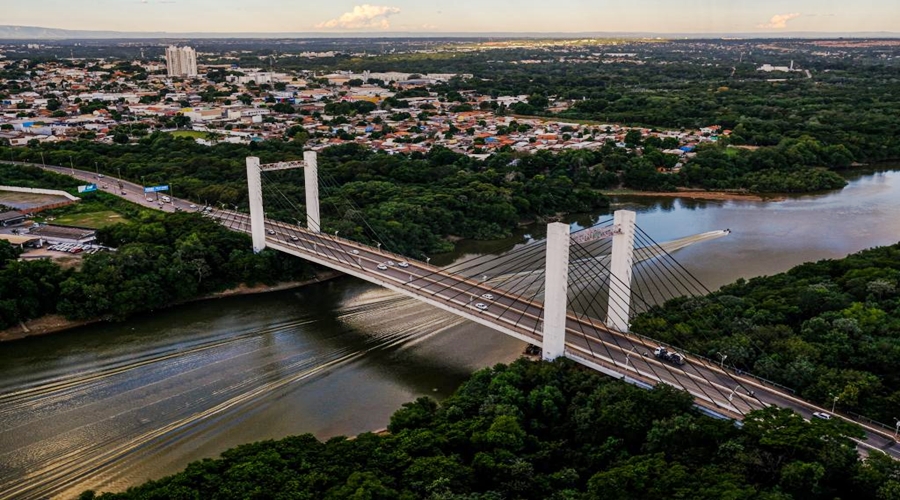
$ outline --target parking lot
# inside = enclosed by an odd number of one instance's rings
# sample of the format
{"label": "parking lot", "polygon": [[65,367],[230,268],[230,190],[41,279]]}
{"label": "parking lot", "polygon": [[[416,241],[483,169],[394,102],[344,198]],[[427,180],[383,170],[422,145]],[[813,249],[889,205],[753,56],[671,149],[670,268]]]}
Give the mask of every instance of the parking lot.
{"label": "parking lot", "polygon": [[94,245],[87,244],[67,243],[61,243],[48,246],[46,249],[50,251],[72,254],[79,254],[90,255],[107,249]]}

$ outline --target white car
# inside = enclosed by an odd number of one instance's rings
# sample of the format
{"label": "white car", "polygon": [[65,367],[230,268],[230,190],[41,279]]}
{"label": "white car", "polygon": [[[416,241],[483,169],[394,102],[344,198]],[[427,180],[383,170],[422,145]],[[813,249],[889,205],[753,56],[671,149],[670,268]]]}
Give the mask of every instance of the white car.
{"label": "white car", "polygon": [[390,260],[386,262],[387,265],[392,267],[396,265],[392,260]]}
{"label": "white car", "polygon": [[359,253],[359,251],[355,249],[350,250],[350,253],[354,255],[358,255]]}
{"label": "white car", "polygon": [[406,268],[409,267],[409,263],[406,261],[402,261],[397,264],[397,265],[402,268]]}
{"label": "white car", "polygon": [[293,235],[290,237],[292,241],[299,241],[299,237],[298,237],[294,235]]}
{"label": "white car", "polygon": [[378,266],[377,264],[377,269],[382,271],[386,271],[388,268],[385,264],[379,264]]}
{"label": "white car", "polygon": [[274,235],[277,233],[274,230],[270,229],[266,232],[270,235]]}
{"label": "white car", "polygon": [[480,297],[486,300],[494,300],[495,297],[491,294],[489,293],[485,293]]}
{"label": "white car", "polygon": [[480,302],[475,304],[475,307],[481,311],[486,311],[488,308],[489,307],[485,304]]}
{"label": "white car", "polygon": [[824,420],[829,420],[833,417],[829,414],[824,412],[815,412],[811,415],[815,418],[821,419]]}
{"label": "white car", "polygon": [[148,197],[147,196],[146,201],[151,202],[153,202],[153,198]]}
{"label": "white car", "polygon": [[194,209],[198,208],[197,207],[197,205],[193,204],[192,203],[189,207],[189,208]]}

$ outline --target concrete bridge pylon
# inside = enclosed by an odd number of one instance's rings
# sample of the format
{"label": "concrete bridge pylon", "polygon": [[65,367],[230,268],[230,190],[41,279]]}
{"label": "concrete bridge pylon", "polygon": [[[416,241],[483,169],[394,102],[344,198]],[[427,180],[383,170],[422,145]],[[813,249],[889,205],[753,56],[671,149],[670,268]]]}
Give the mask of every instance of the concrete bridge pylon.
{"label": "concrete bridge pylon", "polygon": [[321,230],[319,190],[317,159],[317,153],[313,151],[305,151],[303,161],[292,161],[261,165],[258,157],[247,157],[246,162],[250,211],[251,233],[253,249],[255,253],[259,253],[266,248],[265,215],[263,199],[261,176],[262,172],[300,168],[304,168],[304,176],[306,200],[307,230],[318,234]]}
{"label": "concrete bridge pylon", "polygon": [[[548,226],[545,272],[544,305],[542,358],[546,360],[552,360],[565,355],[565,343],[567,304],[569,259],[571,241],[569,224],[551,222]],[[621,332],[627,332],[629,328],[629,320],[634,259],[635,228],[636,212],[621,210],[615,212],[613,229],[609,234],[613,238],[610,269],[609,300],[607,310],[606,327]]]}

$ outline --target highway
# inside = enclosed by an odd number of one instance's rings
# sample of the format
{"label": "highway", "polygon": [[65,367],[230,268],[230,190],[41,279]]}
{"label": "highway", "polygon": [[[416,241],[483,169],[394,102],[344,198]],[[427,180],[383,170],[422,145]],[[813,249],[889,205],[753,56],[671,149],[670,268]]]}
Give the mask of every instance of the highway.
{"label": "highway", "polygon": [[[489,283],[451,274],[428,264],[328,234],[311,232],[300,226],[266,220],[267,246],[388,288],[535,345],[541,345],[543,305],[526,297],[499,290]],[[747,412],[770,405],[792,409],[805,418],[811,418],[814,412],[831,412],[796,397],[781,388],[771,386],[751,377],[736,375],[710,361],[686,355],[687,361],[682,367],[655,358],[651,353],[660,344],[633,334],[609,330],[600,321],[577,316],[570,312],[567,319],[566,357],[609,375],[646,387],[666,383],[691,393],[698,406],[715,414],[740,420]],[[86,181],[108,185],[107,191],[143,205],[168,211],[191,210],[192,202],[180,199],[162,205],[146,200],[141,185],[122,180],[123,190],[118,189],[118,179],[98,178],[95,173],[63,167],[45,166],[50,170]],[[900,460],[900,451],[892,432],[837,414],[834,416],[861,425],[867,434],[862,453],[883,452]],[[250,233],[249,215],[225,210],[213,210],[209,215],[231,230]],[[479,303],[486,304],[486,310],[475,306]],[[483,294],[492,294],[492,299],[483,298]],[[378,268],[389,261],[394,264]],[[408,267],[401,267],[400,262],[408,263]]]}

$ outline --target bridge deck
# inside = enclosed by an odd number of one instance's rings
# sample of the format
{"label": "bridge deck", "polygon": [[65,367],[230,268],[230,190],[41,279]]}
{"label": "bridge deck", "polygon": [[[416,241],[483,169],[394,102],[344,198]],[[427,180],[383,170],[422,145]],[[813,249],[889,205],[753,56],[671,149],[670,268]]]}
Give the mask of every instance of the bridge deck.
{"label": "bridge deck", "polygon": [[[335,236],[311,232],[301,226],[266,220],[267,245],[272,248],[346,273],[417,299],[532,344],[541,345],[543,305],[526,297],[504,293],[489,284],[450,274],[433,266]],[[753,379],[736,376],[708,361],[689,357],[685,366],[676,366],[653,357],[651,353],[658,344],[636,335],[610,330],[601,321],[570,314],[567,319],[566,357],[614,377],[649,386],[665,383],[691,393],[700,406],[732,418],[741,419],[745,413],[765,405],[796,406],[796,399],[779,393]],[[249,215],[230,212],[219,212],[217,216],[227,220],[230,228],[250,233]],[[407,261],[410,267],[391,266],[380,271],[376,266],[390,260],[396,262]],[[489,307],[483,311],[474,307],[480,301]],[[485,292],[494,295],[492,301],[481,298]]]}

